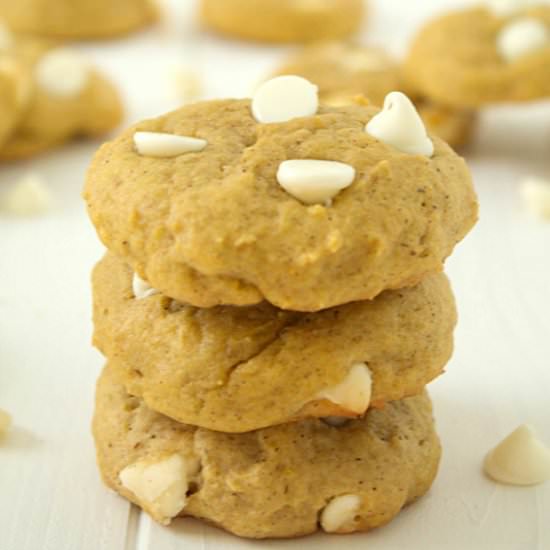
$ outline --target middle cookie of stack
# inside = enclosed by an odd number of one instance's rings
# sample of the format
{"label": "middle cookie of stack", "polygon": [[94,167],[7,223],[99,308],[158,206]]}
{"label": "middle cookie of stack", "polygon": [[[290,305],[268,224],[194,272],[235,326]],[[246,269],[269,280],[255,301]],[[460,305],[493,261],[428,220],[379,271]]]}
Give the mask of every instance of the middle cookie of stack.
{"label": "middle cookie of stack", "polygon": [[426,384],[441,373],[452,352],[456,314],[453,296],[446,276],[442,274],[429,275],[414,287],[381,293],[375,300],[354,302],[314,313],[304,313],[281,310],[267,303],[247,307],[225,306],[203,309],[180,303],[158,293],[141,298],[134,295],[133,284],[134,272],[121,260],[109,252],[95,268],[93,276],[95,344],[107,356],[116,375],[132,395],[140,396],[150,408],[184,423],[224,432],[244,432],[310,417],[340,416],[359,417],[371,406],[380,407],[386,403],[420,393]]}

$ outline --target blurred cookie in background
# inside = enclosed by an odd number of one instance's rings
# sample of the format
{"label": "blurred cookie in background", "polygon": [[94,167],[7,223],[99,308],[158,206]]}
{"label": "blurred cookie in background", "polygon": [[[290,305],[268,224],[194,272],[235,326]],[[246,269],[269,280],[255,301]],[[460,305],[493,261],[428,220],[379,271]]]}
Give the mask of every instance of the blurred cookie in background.
{"label": "blurred cookie in background", "polygon": [[307,42],[345,37],[355,33],[360,28],[364,15],[366,3],[364,0],[202,0],[200,10],[200,18],[205,27],[218,32],[242,39],[263,42],[285,43],[296,42]]}
{"label": "blurred cookie in background", "polygon": [[5,82],[0,91],[0,110],[4,112],[0,129],[0,160],[11,160],[27,157],[60,144],[72,138],[82,136],[96,136],[107,132],[117,126],[122,120],[123,108],[119,94],[115,87],[78,53],[70,49],[55,47],[52,42],[26,37],[17,37],[8,34],[10,45],[0,53],[0,82]]}
{"label": "blurred cookie in background", "polygon": [[364,96],[374,105],[381,106],[387,94],[395,90],[402,90],[413,100],[429,131],[436,134],[453,147],[465,146],[471,136],[475,123],[476,116],[474,110],[455,108],[429,99],[421,94],[405,80],[401,65],[385,51],[379,48],[367,47],[352,43],[336,41],[329,41],[308,45],[290,56],[276,71],[275,75],[290,74],[299,75],[315,83],[318,87],[321,102],[333,106],[340,106],[353,103],[357,96]]}
{"label": "blurred cookie in background", "polygon": [[84,38],[100,38],[128,33],[152,23],[158,16],[158,9],[154,0],[0,0],[0,16],[14,31],[50,37],[77,39]]}
{"label": "blurred cookie in background", "polygon": [[[9,53],[0,54],[0,147],[4,144],[13,131],[19,119],[22,115],[26,102],[30,87],[30,77],[23,67],[18,61],[15,56]],[[0,39],[1,41],[2,29],[0,26]]]}
{"label": "blurred cookie in background", "polygon": [[418,34],[412,45],[405,67],[407,79],[420,91],[435,101],[443,101],[454,106],[464,108],[475,108],[492,103],[528,101],[550,96],[550,5],[537,2],[517,1],[508,2],[487,2],[483,5],[470,9],[448,13],[428,23]]}

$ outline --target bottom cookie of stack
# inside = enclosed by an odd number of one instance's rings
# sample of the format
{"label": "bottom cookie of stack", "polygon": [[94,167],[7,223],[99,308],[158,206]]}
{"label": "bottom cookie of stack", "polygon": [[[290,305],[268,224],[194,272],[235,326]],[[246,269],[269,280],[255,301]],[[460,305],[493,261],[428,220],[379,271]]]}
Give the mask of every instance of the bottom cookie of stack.
{"label": "bottom cookie of stack", "polygon": [[182,424],[147,408],[141,399],[129,395],[117,379],[113,370],[107,365],[98,381],[93,429],[100,471],[106,484],[153,516],[159,522],[167,524],[176,516],[195,516],[240,536],[255,538],[302,536],[321,528],[328,532],[344,533],[369,530],[387,523],[407,504],[427,493],[437,472],[441,451],[433,420],[431,404],[427,393],[389,403],[382,409],[369,411],[365,417],[338,426],[323,420],[315,419],[286,424],[241,434],[228,434]]}

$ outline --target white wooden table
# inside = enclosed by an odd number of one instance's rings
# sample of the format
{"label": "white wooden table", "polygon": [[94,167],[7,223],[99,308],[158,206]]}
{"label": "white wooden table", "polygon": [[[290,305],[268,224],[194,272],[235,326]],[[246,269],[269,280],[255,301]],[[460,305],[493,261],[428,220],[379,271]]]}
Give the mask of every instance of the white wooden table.
{"label": "white wooden table", "polygon": [[[550,445],[550,225],[534,220],[523,209],[518,196],[518,180],[526,174],[550,175],[550,104],[515,108],[497,108],[483,114],[476,142],[467,153],[481,201],[481,222],[448,262],[460,310],[460,323],[456,335],[456,352],[446,374],[432,385],[439,430],[443,441],[444,455],[439,477],[431,493],[387,527],[369,534],[344,537],[318,536],[296,541],[247,542],[191,520],[177,520],[171,529],[161,528],[101,485],[96,469],[90,430],[94,384],[103,360],[91,347],[89,271],[102,250],[85,215],[80,193],[87,165],[97,143],[73,144],[32,161],[0,167],[0,192],[28,171],[37,171],[50,183],[56,206],[43,217],[23,220],[0,216],[0,407],[12,412],[16,425],[0,446],[0,550],[134,550],[282,548],[341,548],[448,550],[550,550],[550,483],[536,488],[501,487],[485,479],[479,470],[485,451],[520,423],[532,423]],[[123,87],[129,109],[128,122],[168,110],[177,105],[170,91],[169,68],[180,62],[201,71],[205,81],[207,97],[248,95],[256,82],[269,71],[283,50],[228,42],[198,33],[192,25],[193,1],[173,0],[169,8],[173,14],[161,28],[118,41],[82,47]],[[393,51],[402,51],[415,28],[427,16],[459,2],[379,0],[366,37],[386,43]]]}

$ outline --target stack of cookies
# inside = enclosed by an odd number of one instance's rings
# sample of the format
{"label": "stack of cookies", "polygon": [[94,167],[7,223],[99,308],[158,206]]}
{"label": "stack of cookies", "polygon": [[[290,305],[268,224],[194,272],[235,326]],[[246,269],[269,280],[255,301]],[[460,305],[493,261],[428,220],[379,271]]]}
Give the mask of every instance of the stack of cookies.
{"label": "stack of cookies", "polygon": [[327,532],[365,531],[385,523],[429,489],[438,468],[440,449],[425,385],[442,372],[452,352],[456,310],[448,280],[441,272],[444,260],[476,222],[477,204],[466,163],[438,138],[429,136],[409,98],[398,92],[388,94],[383,111],[362,101],[342,107],[319,106],[317,87],[297,76],[281,76],[262,84],[252,100],[204,101],[138,124],[98,151],[89,171],[85,192],[89,213],[108,252],[93,271],[95,343],[109,360],[97,385],[94,431],[99,466],[105,483],[166,525],[176,516],[193,515],[244,537],[292,537],[314,532],[319,526]]}

